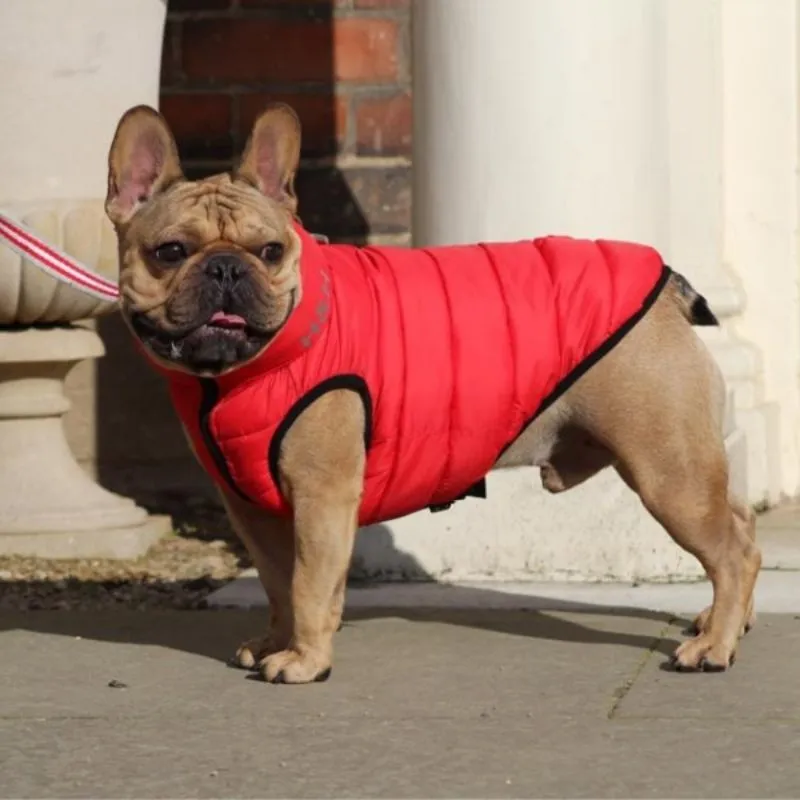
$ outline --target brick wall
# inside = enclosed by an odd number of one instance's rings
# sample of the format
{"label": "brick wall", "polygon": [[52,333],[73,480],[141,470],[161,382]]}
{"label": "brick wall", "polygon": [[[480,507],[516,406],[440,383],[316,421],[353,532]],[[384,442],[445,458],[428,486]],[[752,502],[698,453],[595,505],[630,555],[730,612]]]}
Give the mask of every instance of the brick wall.
{"label": "brick wall", "polygon": [[281,100],[293,106],[303,122],[304,140],[301,171],[297,181],[301,217],[307,226],[337,240],[407,242],[410,222],[410,164],[411,124],[409,34],[409,0],[170,0],[164,44],[161,109],[173,127],[188,174],[198,176],[228,169],[241,151],[256,114],[270,100]]}

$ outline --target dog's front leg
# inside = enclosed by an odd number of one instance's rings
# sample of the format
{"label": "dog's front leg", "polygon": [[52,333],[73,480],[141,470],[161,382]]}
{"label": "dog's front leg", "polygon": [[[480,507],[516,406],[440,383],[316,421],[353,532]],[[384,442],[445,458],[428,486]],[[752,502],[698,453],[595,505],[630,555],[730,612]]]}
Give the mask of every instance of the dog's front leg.
{"label": "dog's front leg", "polygon": [[289,648],[266,657],[261,664],[261,672],[266,681],[276,683],[303,683],[325,680],[330,675],[332,664],[333,638],[341,617],[346,579],[355,534],[357,505],[341,503],[325,506],[309,503],[297,508],[295,514],[295,563],[291,591],[291,602],[293,618],[293,635]]}
{"label": "dog's front leg", "polygon": [[279,462],[282,489],[292,505],[294,517],[294,563],[290,593],[293,637],[288,648],[268,656],[261,662],[261,672],[266,681],[277,683],[303,683],[325,680],[331,672],[333,640],[341,619],[347,575],[358,523],[358,512],[362,494],[365,461],[364,438],[364,411],[361,399],[351,391],[339,390],[322,396],[306,409],[286,434]]}
{"label": "dog's front leg", "polygon": [[259,508],[224,490],[222,495],[229,518],[236,532],[248,551],[269,601],[269,627],[266,634],[249,639],[240,645],[230,663],[246,669],[254,669],[267,655],[287,649],[293,637],[290,591],[294,564],[294,540],[291,520],[272,517]]}

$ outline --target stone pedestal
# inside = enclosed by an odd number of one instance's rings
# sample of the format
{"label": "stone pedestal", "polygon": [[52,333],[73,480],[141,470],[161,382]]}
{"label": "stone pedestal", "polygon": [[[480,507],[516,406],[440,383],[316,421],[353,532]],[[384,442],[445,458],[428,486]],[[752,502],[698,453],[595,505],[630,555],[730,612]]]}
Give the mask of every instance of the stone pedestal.
{"label": "stone pedestal", "polygon": [[170,530],[170,520],[165,517],[151,517],[131,500],[106,491],[91,480],[75,461],[65,437],[61,419],[70,406],[64,392],[64,379],[77,362],[102,356],[104,350],[101,340],[93,331],[82,327],[65,325],[44,329],[0,330],[0,554],[32,555],[51,558],[134,558],[144,553],[152,543]]}

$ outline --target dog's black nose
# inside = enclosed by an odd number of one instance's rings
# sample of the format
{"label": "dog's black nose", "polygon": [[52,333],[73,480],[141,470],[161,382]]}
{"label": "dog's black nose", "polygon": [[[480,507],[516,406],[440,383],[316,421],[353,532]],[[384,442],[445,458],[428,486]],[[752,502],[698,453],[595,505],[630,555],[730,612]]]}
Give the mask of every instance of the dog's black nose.
{"label": "dog's black nose", "polygon": [[206,263],[205,268],[206,274],[211,278],[224,283],[232,283],[238,280],[244,273],[246,269],[246,265],[238,256],[228,253],[219,253],[210,257]]}

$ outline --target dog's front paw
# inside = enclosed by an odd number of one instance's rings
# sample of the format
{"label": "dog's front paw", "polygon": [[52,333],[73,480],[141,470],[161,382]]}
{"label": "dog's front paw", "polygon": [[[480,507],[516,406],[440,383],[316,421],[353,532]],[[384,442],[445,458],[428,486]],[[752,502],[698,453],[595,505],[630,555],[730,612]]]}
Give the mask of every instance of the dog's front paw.
{"label": "dog's front paw", "polygon": [[250,670],[256,669],[262,660],[271,654],[276,653],[281,651],[285,645],[277,643],[272,636],[258,638],[254,638],[246,641],[240,645],[235,654],[230,660],[229,664],[234,667]]}
{"label": "dog's front paw", "polygon": [[708,633],[702,633],[697,636],[681,644],[674,653],[670,663],[676,671],[690,671],[719,672],[727,670],[735,661],[735,647],[729,645]]}
{"label": "dog's front paw", "polygon": [[[691,633],[698,634],[705,632],[709,629],[709,622],[711,614],[711,605],[700,613],[693,621],[691,625]],[[740,632],[740,636],[743,636],[753,628],[756,622],[756,614],[752,600]]]}
{"label": "dog's front paw", "polygon": [[261,661],[259,668],[261,674],[265,681],[272,683],[297,684],[326,681],[332,672],[330,655],[312,651],[301,652],[287,649],[268,656]]}

